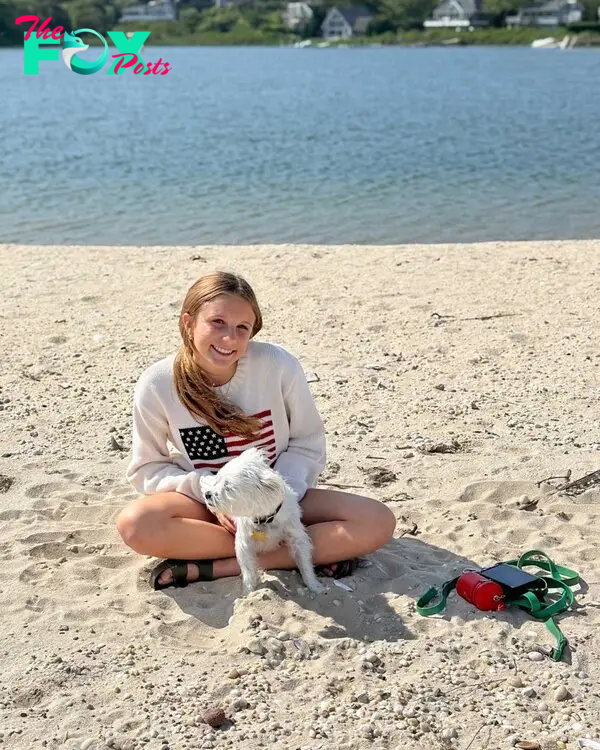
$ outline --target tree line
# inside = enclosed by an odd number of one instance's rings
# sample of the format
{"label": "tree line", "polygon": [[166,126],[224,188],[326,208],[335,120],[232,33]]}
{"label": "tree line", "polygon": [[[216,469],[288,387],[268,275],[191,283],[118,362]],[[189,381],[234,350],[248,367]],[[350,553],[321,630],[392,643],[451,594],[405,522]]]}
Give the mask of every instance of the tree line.
{"label": "tree line", "polygon": [[[282,13],[286,5],[286,0],[256,0],[243,5],[231,5],[217,9],[211,0],[182,0],[178,5],[178,21],[160,22],[129,24],[132,29],[151,30],[154,43],[163,40],[185,43],[196,42],[218,43],[219,39],[235,42],[257,43],[289,40],[294,37],[283,24]],[[25,15],[39,16],[40,23],[48,17],[52,17],[51,27],[61,26],[69,31],[81,28],[91,28],[102,34],[117,27],[124,7],[133,4],[133,0],[9,0],[0,0],[0,45],[20,45],[30,24],[15,25],[16,18]],[[438,3],[438,0],[363,0],[362,4],[372,12],[374,18],[367,32],[371,35],[395,35],[399,32],[420,29]],[[503,26],[505,16],[516,11],[527,0],[484,0],[483,10],[488,16],[492,26]],[[322,22],[329,8],[334,5],[351,5],[351,2],[326,0],[323,4],[313,7],[314,17],[299,33],[304,38],[317,37]],[[598,22],[597,12],[600,0],[583,0],[586,21]]]}

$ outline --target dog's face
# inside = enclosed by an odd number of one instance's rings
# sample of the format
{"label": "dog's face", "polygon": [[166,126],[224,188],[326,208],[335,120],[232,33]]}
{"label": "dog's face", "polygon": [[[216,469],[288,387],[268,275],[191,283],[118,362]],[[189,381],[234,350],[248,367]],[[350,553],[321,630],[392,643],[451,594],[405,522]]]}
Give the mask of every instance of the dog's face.
{"label": "dog's face", "polygon": [[271,469],[263,453],[255,448],[251,448],[231,460],[213,476],[200,476],[200,483],[207,507],[212,510],[234,517],[262,517],[272,514],[285,497],[285,484],[281,477]]}

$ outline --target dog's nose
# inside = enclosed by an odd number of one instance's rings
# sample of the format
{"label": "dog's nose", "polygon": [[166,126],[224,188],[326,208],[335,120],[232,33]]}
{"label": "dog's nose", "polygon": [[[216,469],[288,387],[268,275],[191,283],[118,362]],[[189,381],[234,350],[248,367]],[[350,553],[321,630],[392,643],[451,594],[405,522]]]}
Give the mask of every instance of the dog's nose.
{"label": "dog's nose", "polygon": [[204,493],[204,497],[206,501],[210,502],[212,499],[212,492],[210,491],[205,491]]}

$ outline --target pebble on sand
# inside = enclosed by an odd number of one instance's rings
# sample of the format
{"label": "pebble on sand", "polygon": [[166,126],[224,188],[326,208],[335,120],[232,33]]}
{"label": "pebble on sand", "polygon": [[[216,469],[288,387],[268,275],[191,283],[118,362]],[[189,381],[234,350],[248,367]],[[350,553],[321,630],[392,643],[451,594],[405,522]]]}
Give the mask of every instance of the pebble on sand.
{"label": "pebble on sand", "polygon": [[566,700],[569,696],[569,692],[567,688],[563,685],[561,685],[555,690],[554,695],[554,700],[559,702]]}
{"label": "pebble on sand", "polygon": [[215,707],[208,709],[203,713],[202,718],[205,723],[214,728],[218,728],[220,726],[225,722],[227,718],[225,712],[222,707]]}
{"label": "pebble on sand", "polygon": [[543,661],[544,657],[544,655],[538,651],[531,651],[527,653],[527,656],[529,660],[535,662],[539,662]]}

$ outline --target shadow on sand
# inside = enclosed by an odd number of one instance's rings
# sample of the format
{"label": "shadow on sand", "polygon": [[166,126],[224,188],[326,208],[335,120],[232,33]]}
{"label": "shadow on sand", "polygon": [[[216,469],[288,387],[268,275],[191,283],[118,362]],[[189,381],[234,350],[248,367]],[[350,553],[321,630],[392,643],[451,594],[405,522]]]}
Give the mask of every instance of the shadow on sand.
{"label": "shadow on sand", "polygon": [[[411,597],[414,612],[414,603],[429,586],[439,584],[466,568],[476,567],[476,562],[413,538],[395,539],[368,559],[365,566],[358,569],[354,575],[336,582],[332,579],[322,579],[329,589],[327,594],[316,596],[307,591],[296,571],[269,571],[264,577],[261,587],[244,600],[245,607],[279,610],[281,616],[292,603],[318,615],[319,628],[315,633],[325,638],[351,638],[362,641],[381,640],[394,641],[411,639],[417,637],[406,625],[400,612],[391,604],[400,597]],[[234,612],[234,604],[242,595],[241,577],[236,577],[205,583],[192,584],[184,589],[166,589],[161,593],[173,599],[182,611],[212,628],[226,628]]]}
{"label": "shadow on sand", "polygon": [[[416,601],[431,586],[441,587],[442,583],[460,574],[463,570],[475,568],[495,561],[475,561],[411,537],[395,539],[368,559],[366,566],[358,569],[353,576],[334,583],[333,579],[323,579],[330,589],[326,595],[314,596],[305,589],[296,571],[271,571],[264,576],[261,587],[247,597],[242,597],[241,577],[191,585],[184,589],[168,589],[161,592],[175,601],[179,609],[210,628],[223,629],[241,617],[240,625],[247,625],[247,619],[260,612],[265,621],[276,627],[285,621],[304,622],[305,632],[328,639],[349,638],[366,643],[378,640],[393,642],[417,639],[427,629],[426,618],[415,618]],[[493,614],[480,611],[453,593],[449,598],[446,610],[435,618],[449,621],[453,618],[469,621],[491,616],[517,630],[532,618],[514,606]],[[580,591],[585,592],[587,585],[582,580]],[[564,657],[567,662],[571,659],[567,650]],[[318,617],[306,616],[309,611]],[[577,614],[576,608],[569,615]]]}

